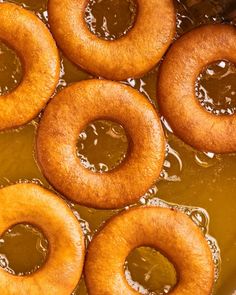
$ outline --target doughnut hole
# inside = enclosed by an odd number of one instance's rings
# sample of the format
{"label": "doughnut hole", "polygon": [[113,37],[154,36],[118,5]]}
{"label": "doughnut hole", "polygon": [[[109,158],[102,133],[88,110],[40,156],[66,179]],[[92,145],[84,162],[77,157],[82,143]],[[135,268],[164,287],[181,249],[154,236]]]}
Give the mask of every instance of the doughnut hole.
{"label": "doughnut hole", "polygon": [[20,83],[22,79],[23,73],[22,65],[20,59],[14,51],[5,44],[4,43],[0,41],[0,95],[5,95],[9,93],[15,89]]}
{"label": "doughnut hole", "polygon": [[131,30],[134,25],[136,19],[137,11],[137,4],[135,0],[90,0],[87,5],[85,12],[85,20],[90,31],[94,34],[100,38],[107,40],[113,40],[118,39],[127,34]]}
{"label": "doughnut hole", "polygon": [[177,282],[177,275],[174,267],[172,263],[163,255],[153,248],[145,247],[139,247],[132,251],[127,258],[125,265],[125,272],[126,278],[130,286],[141,294],[149,294],[156,295],[167,294],[173,289]]}
{"label": "doughnut hole", "polygon": [[94,172],[106,172],[110,171],[114,169],[124,161],[128,152],[128,140],[127,136],[123,127],[117,123],[111,121],[105,120],[98,120],[91,123],[80,133],[77,148],[77,154],[82,163],[84,167],[89,169]]}
{"label": "doughnut hole", "polygon": [[6,271],[14,275],[22,276],[31,274],[39,269],[45,262],[47,257],[48,249],[48,242],[47,240],[40,230],[33,226],[28,224],[18,224],[8,229],[1,237],[0,240],[0,266]]}
{"label": "doughnut hole", "polygon": [[204,69],[197,79],[196,88],[196,95],[200,103],[207,111],[212,113],[216,115],[233,115],[236,110],[236,66],[232,63],[223,59],[222,61],[218,61],[210,65]]}

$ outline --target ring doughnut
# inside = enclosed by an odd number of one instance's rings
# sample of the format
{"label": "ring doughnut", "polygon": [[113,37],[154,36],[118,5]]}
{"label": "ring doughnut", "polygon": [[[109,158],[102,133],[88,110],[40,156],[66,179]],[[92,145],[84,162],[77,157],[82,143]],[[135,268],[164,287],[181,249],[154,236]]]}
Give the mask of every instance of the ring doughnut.
{"label": "ring doughnut", "polygon": [[127,256],[136,248],[143,246],[148,246],[154,248],[163,253],[175,266],[178,280],[177,284],[170,293],[174,295],[210,295],[212,291],[214,280],[214,266],[211,252],[207,242],[198,227],[183,213],[166,208],[154,207],[136,207],[136,208],[126,211],[110,219],[103,229],[95,236],[89,246],[85,264],[85,278],[88,291],[90,295],[112,294],[113,295],[123,294],[130,295],[136,295],[140,294],[129,285],[125,277],[124,270],[124,266]]}
{"label": "ring doughnut", "polygon": [[[36,155],[42,172],[49,182],[61,193],[79,204],[96,208],[118,208],[135,202],[151,187],[158,178],[162,168],[165,154],[165,141],[160,119],[155,110],[145,97],[132,88],[121,83],[103,80],[87,80],[71,85],[63,90],[53,98],[46,108],[38,128],[36,143]],[[76,154],[77,142],[81,131],[91,122],[100,119],[112,120],[122,125],[125,129],[130,142],[127,157],[117,168],[106,173],[95,173],[84,167]]]}
{"label": "ring doughnut", "polygon": [[89,0],[49,0],[48,10],[49,12],[49,21],[51,30],[59,46],[62,50],[73,62],[94,75],[103,77],[112,80],[122,80],[131,77],[139,77],[153,68],[159,61],[162,57],[172,41],[174,37],[176,29],[176,17],[174,4],[172,0],[154,0],[150,1],[142,0],[137,0],[138,10],[135,23],[133,27],[127,34],[120,38],[115,40],[109,41],[102,39],[93,34],[88,28],[84,18],[85,8]]}
{"label": "ring doughnut", "polygon": [[0,3],[0,40],[9,45],[12,49],[16,51],[20,58],[23,65],[23,77],[21,82],[17,88],[7,95],[0,96],[0,131],[3,130],[18,127],[27,123],[33,119],[41,110],[45,105],[54,91],[59,79],[60,63],[58,51],[55,43],[50,33],[45,25],[32,13],[14,4],[6,3]]}
{"label": "ring doughnut", "polygon": [[79,223],[66,203],[61,199],[51,192],[35,184],[16,184],[0,190],[0,232],[1,236],[8,228],[20,223],[28,223],[42,230],[49,243],[49,249],[46,262],[40,269],[30,275],[22,276],[17,276],[10,274],[0,267],[0,293],[6,295],[18,294],[25,295],[31,294],[36,295],[46,294],[49,295],[67,295],[72,293],[79,281],[83,269],[84,255],[85,250],[83,234]]}
{"label": "ring doughnut", "polygon": [[221,60],[227,60],[236,64],[236,28],[232,26],[223,24],[216,24],[214,25],[206,25],[193,30],[182,37],[174,43],[167,55],[161,67],[159,77],[157,94],[160,110],[174,131],[183,141],[197,149],[205,152],[209,151],[219,153],[236,152],[236,114],[232,115],[222,115],[218,116],[208,112],[200,103],[196,97],[195,88],[197,78],[204,68],[214,62]]}

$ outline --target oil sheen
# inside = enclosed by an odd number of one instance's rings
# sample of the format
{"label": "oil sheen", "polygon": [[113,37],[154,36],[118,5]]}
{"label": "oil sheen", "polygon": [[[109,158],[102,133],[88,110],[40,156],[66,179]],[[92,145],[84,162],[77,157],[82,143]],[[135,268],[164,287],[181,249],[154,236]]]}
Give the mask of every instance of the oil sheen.
{"label": "oil sheen", "polygon": [[[136,206],[143,204],[172,207],[185,212],[202,230],[212,250],[216,267],[216,279],[218,275],[218,271],[221,267],[221,273],[215,287],[214,294],[219,295],[233,295],[236,290],[235,274],[236,270],[236,202],[235,198],[236,184],[236,154],[220,155],[198,152],[185,144],[174,135],[167,122],[162,118],[163,125],[168,142],[164,167],[160,178]],[[0,133],[0,183],[1,187],[18,182],[32,181],[48,187],[48,184],[39,170],[35,160],[34,149],[34,139],[39,119],[37,117],[33,122],[17,130]],[[128,142],[121,126],[116,126],[111,122],[100,122],[91,123],[78,137],[78,155],[86,167],[97,173],[106,173],[122,162],[126,155]],[[173,265],[157,251],[142,246],[131,253],[124,266],[124,271],[130,285],[143,294],[167,294],[176,283],[176,275]],[[203,70],[196,82],[196,95],[203,107],[217,115],[226,114],[230,115],[235,112],[236,104],[236,73],[235,66],[226,61],[219,61]],[[85,16],[89,29],[101,38],[112,40],[120,38],[130,30],[135,23],[134,13],[138,13],[138,7],[133,1],[125,0],[101,0],[91,2],[86,11]],[[205,23],[230,22],[230,16],[236,1],[224,0],[180,0],[175,2],[177,10],[177,31],[176,38],[193,28]],[[4,262],[0,265],[14,274],[29,273],[41,265],[46,249],[42,255],[42,247],[35,246],[40,241],[40,245],[45,245],[46,241],[40,233],[36,234],[37,230],[23,230],[22,225],[13,229],[25,242],[25,247],[35,248],[31,255],[33,259],[29,259],[28,251],[17,251],[10,232],[6,232],[0,239],[0,257],[4,257]],[[3,95],[14,89],[20,82],[23,71],[19,60],[5,44],[0,43],[0,94]],[[82,207],[77,204],[70,204],[71,208],[81,224],[88,244],[96,232],[108,218],[119,212],[119,210],[108,211],[91,209]],[[159,64],[151,72],[139,79],[130,78],[122,82],[140,91],[157,109],[156,92],[157,75]],[[91,76],[74,65],[61,52],[61,73],[57,91],[74,82],[91,78]],[[47,7],[47,0],[10,0],[30,10],[31,10],[46,24],[48,20]],[[83,278],[73,293],[75,295],[86,295],[87,293]],[[219,254],[216,242],[209,235],[215,236],[221,251],[221,265],[219,259]],[[17,259],[15,255],[19,255],[22,259]],[[6,0],[0,0],[0,2],[9,2]]]}

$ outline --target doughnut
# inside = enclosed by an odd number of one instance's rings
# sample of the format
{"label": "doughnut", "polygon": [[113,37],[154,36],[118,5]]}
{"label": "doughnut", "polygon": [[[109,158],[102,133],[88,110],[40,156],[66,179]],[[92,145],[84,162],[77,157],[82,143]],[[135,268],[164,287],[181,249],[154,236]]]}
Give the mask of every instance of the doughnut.
{"label": "doughnut", "polygon": [[169,51],[161,67],[157,87],[157,97],[161,114],[165,117],[172,128],[175,134],[185,142],[198,150],[206,152],[225,153],[236,151],[236,114],[232,115],[215,115],[207,111],[200,103],[196,97],[195,90],[196,81],[200,73],[209,65],[217,61],[226,60],[236,64],[236,28],[230,25],[222,24],[211,24],[202,26],[189,32],[176,41]]}
{"label": "doughnut", "polygon": [[[63,90],[53,98],[46,108],[38,128],[36,142],[36,155],[39,166],[43,174],[53,187],[62,194],[73,201],[89,207],[106,209],[117,208],[136,202],[157,180],[161,171],[165,155],[165,140],[160,120],[158,115],[153,107],[144,96],[134,89],[121,83],[103,80],[88,80],[73,84]],[[80,134],[89,123],[101,119],[108,119],[122,125],[129,140],[129,146],[126,158],[117,168],[105,173],[96,173],[84,167],[77,155],[77,144]]]}
{"label": "doughnut", "polygon": [[58,51],[55,43],[47,27],[32,13],[14,4],[6,3],[0,3],[0,40],[13,49],[19,55],[23,68],[23,76],[20,85],[10,93],[0,97],[0,131],[7,129],[18,127],[27,123],[37,116],[47,102],[54,91],[59,79],[60,67],[60,63]]}
{"label": "doughnut", "polygon": [[89,295],[113,294],[112,295],[124,294],[129,295],[136,295],[140,294],[129,285],[125,277],[124,266],[127,257],[134,249],[142,246],[146,246],[154,248],[162,253],[174,264],[177,275],[177,284],[169,293],[175,295],[211,295],[214,282],[214,267],[212,255],[208,244],[199,228],[184,213],[167,208],[153,207],[137,207],[126,211],[110,219],[103,229],[95,236],[89,246],[85,262],[85,279]]}
{"label": "doughnut", "polygon": [[122,80],[131,77],[140,77],[154,67],[160,60],[173,40],[176,29],[176,15],[173,0],[137,0],[138,10],[135,23],[132,29],[125,35],[118,39],[110,41],[99,38],[88,29],[84,16],[85,10],[88,0],[49,0],[48,8],[50,28],[59,46],[69,59],[79,66],[92,74],[112,80]]}
{"label": "doughnut", "polygon": [[79,281],[83,268],[85,248],[83,234],[79,223],[66,203],[61,199],[51,192],[37,185],[36,184],[18,184],[9,186],[0,190],[0,234],[2,235],[6,230],[15,225],[21,223],[31,224],[41,230],[49,242],[49,249],[45,264],[35,272],[29,275],[21,276],[16,276],[9,273],[0,267],[0,293],[6,295],[18,294],[25,295],[31,294],[36,295],[46,294],[49,295],[67,295],[72,293]]}

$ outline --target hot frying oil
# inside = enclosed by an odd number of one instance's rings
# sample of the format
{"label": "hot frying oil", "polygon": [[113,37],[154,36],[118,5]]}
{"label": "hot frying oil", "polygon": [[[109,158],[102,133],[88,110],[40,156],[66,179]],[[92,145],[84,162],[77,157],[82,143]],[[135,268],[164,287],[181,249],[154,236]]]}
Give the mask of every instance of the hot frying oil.
{"label": "hot frying oil", "polygon": [[[236,221],[236,155],[220,155],[198,152],[186,145],[173,134],[167,122],[162,118],[163,124],[168,141],[164,166],[161,176],[154,187],[141,199],[140,204],[144,204],[155,198],[182,205],[205,208],[210,217],[210,228],[209,233],[216,238],[220,247],[222,260],[221,267],[221,274],[215,288],[215,295],[232,295],[236,289]],[[0,133],[0,185],[5,186],[16,182],[33,181],[48,187],[47,183],[39,170],[35,160],[34,147],[34,140],[39,118],[36,118],[33,122],[17,130]],[[114,126],[113,122],[91,122],[90,126],[78,136],[78,154],[86,167],[98,173],[104,173],[120,163],[126,155],[127,145],[126,138],[121,127]],[[124,269],[127,279],[131,285],[144,294],[166,294],[173,287],[176,282],[174,267],[157,251],[143,247],[134,251],[127,259]],[[230,64],[226,61],[220,61],[204,70],[196,81],[196,93],[202,106],[218,115],[226,113],[230,115],[235,112],[236,104],[236,73],[235,66]],[[122,38],[135,24],[134,14],[138,11],[136,2],[128,0],[107,0],[91,1],[85,15],[89,30],[105,39],[112,40],[117,37]],[[195,27],[205,23],[224,22],[230,22],[230,17],[235,1],[205,0],[180,0],[175,2],[177,10],[177,31],[176,38]],[[22,72],[20,61],[6,45],[0,43],[0,95],[4,95],[11,91],[20,83]],[[33,268],[26,252],[18,249],[12,239],[15,237],[6,234],[0,238],[0,264],[3,268],[3,257],[8,265],[16,273]],[[108,211],[85,208],[75,204],[71,204],[72,209],[81,223],[88,244],[93,235],[106,220],[120,211]],[[131,78],[122,82],[136,88],[157,108],[156,89],[158,66],[139,80]],[[74,82],[91,78],[91,76],[74,65],[61,52],[61,74],[57,91]],[[33,11],[43,22],[48,23],[47,0],[9,0]],[[35,246],[38,241],[35,237],[35,230],[30,237],[30,232],[19,227],[15,229],[25,242],[25,247],[35,247],[35,251],[40,251]],[[199,221],[199,226],[206,232],[208,225],[208,215],[196,209],[194,219]],[[73,295],[83,295],[87,294],[83,278],[74,292]],[[41,265],[42,255],[34,255],[35,266]],[[17,252],[22,259],[13,259]],[[25,261],[21,269],[19,261]],[[0,2],[9,2],[6,0],[0,0]]]}

